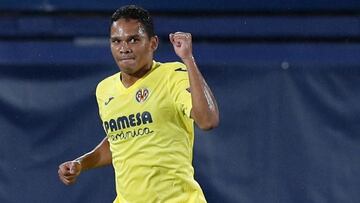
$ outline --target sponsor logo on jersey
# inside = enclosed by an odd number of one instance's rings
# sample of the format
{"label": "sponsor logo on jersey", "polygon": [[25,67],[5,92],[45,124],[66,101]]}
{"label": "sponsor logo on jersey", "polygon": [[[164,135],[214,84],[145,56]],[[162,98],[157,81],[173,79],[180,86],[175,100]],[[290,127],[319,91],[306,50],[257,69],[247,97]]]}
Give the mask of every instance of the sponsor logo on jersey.
{"label": "sponsor logo on jersey", "polygon": [[106,131],[108,133],[109,131],[112,132],[131,127],[134,127],[154,122],[153,121],[152,117],[150,113],[151,112],[145,111],[141,113],[140,112],[135,114],[131,114],[127,116],[121,116],[115,119],[110,119],[109,121],[105,121],[103,124]]}
{"label": "sponsor logo on jersey", "polygon": [[142,103],[148,98],[149,94],[149,90],[146,88],[142,88],[144,89],[140,89],[136,92],[135,97],[136,101],[140,103]]}
{"label": "sponsor logo on jersey", "polygon": [[140,127],[138,128],[137,128],[129,130],[123,130],[116,133],[112,134],[109,135],[109,140],[113,143],[125,141],[134,138],[136,138],[148,136],[155,134],[153,133],[155,132],[148,127]]}
{"label": "sponsor logo on jersey", "polygon": [[150,112],[145,111],[141,113],[131,114],[127,116],[121,116],[115,119],[111,119],[107,121],[103,122],[104,127],[110,141],[114,143],[128,140],[132,138],[136,138],[154,134],[154,131],[150,128],[152,127],[145,124],[154,123]]}

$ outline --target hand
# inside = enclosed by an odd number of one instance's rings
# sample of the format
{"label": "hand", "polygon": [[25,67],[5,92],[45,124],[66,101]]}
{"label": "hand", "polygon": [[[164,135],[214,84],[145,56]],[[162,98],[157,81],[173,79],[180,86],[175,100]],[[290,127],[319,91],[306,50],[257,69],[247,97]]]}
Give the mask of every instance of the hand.
{"label": "hand", "polygon": [[169,35],[170,41],[172,44],[174,48],[176,54],[182,59],[191,59],[193,58],[192,51],[192,38],[190,33],[178,32],[174,33],[170,33]]}
{"label": "hand", "polygon": [[59,164],[59,168],[58,172],[60,180],[66,185],[69,185],[75,183],[78,176],[80,175],[81,171],[81,165],[79,161],[67,161],[69,162],[65,162],[60,165]]}

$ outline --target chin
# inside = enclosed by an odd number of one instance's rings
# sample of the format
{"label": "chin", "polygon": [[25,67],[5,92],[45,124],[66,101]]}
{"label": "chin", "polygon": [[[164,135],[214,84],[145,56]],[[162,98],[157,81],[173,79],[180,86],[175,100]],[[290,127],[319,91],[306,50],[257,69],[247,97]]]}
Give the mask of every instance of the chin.
{"label": "chin", "polygon": [[136,73],[137,73],[138,70],[136,68],[132,67],[128,67],[120,66],[120,68],[121,72],[122,72],[128,75],[132,75]]}
{"label": "chin", "polygon": [[120,66],[121,73],[122,72],[128,74],[132,74],[134,71],[130,68],[122,66]]}
{"label": "chin", "polygon": [[123,72],[127,73],[136,72],[136,70],[135,72],[137,65],[136,67],[136,63],[118,63],[118,65]]}

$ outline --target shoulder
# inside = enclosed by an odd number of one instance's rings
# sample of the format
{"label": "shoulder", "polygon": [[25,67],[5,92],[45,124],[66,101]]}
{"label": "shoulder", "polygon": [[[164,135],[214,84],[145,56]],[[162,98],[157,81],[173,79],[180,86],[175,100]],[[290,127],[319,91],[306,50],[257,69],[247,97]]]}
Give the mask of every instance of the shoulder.
{"label": "shoulder", "polygon": [[183,63],[175,61],[176,62],[166,62],[164,63],[156,62],[158,67],[160,67],[158,68],[163,70],[161,71],[165,71],[170,73],[173,72],[178,71],[182,69],[183,71],[185,67],[185,71],[186,70],[186,66]]}
{"label": "shoulder", "polygon": [[114,74],[110,76],[109,76],[98,83],[98,84],[96,88],[96,93],[98,96],[99,92],[101,92],[105,90],[110,87],[111,87],[118,81],[120,76],[120,72],[118,72]]}
{"label": "shoulder", "polygon": [[186,65],[180,62],[166,62],[164,63],[156,62],[156,66],[159,74],[161,74],[163,78],[166,78],[172,80],[180,76],[181,78],[184,74],[186,76],[188,75],[183,73],[187,73],[187,70]]}
{"label": "shoulder", "polygon": [[181,88],[182,85],[189,86],[188,83],[189,81],[187,69],[186,65],[180,62],[170,62],[162,63],[156,62],[157,64],[157,75],[161,75],[161,79],[165,82],[165,84],[171,92],[175,91],[180,88],[181,90],[182,86]]}

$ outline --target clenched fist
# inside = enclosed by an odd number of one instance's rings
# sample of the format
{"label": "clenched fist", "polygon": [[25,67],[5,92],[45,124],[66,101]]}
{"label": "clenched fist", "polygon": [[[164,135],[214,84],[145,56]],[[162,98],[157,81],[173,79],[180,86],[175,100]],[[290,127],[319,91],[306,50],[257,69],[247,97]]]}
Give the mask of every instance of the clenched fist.
{"label": "clenched fist", "polygon": [[80,175],[81,171],[81,165],[79,161],[69,161],[62,163],[60,166],[59,164],[59,168],[58,172],[60,180],[66,185],[69,185],[75,183],[78,176]]}
{"label": "clenched fist", "polygon": [[170,41],[172,44],[174,48],[176,54],[182,59],[189,59],[193,58],[192,49],[192,37],[190,33],[180,32],[176,32],[174,33],[170,33],[169,35]]}

